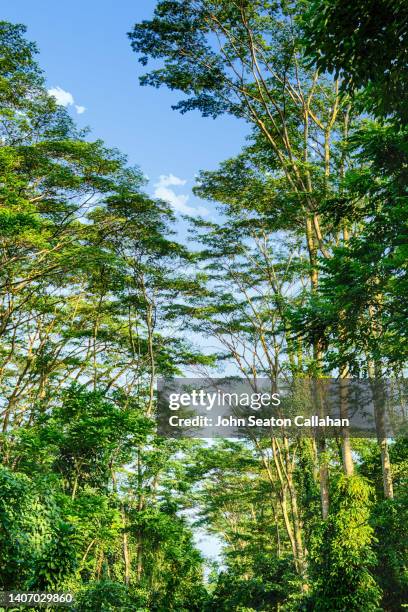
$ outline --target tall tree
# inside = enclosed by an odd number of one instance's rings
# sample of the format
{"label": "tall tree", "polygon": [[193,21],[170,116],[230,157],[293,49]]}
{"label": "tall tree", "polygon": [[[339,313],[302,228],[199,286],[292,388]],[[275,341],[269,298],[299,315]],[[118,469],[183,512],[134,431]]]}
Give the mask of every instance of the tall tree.
{"label": "tall tree", "polygon": [[154,430],[154,380],[157,375],[174,375],[182,364],[200,362],[201,356],[178,335],[175,321],[171,327],[164,324],[170,297],[197,292],[197,284],[185,271],[190,259],[187,250],[175,242],[171,228],[174,218],[169,206],[144,194],[142,172],[128,166],[124,156],[78,131],[66,112],[46,92],[44,79],[35,59],[36,47],[25,40],[23,27],[2,22],[0,29],[1,62],[0,237],[2,263],[0,275],[0,404],[3,422],[0,521],[3,545],[0,559],[2,588],[14,589],[68,589],[77,595],[79,609],[105,609],[110,603],[109,591],[116,597],[113,605],[165,609],[190,609],[189,599],[194,592],[198,607],[206,596],[202,584],[202,562],[186,521],[177,514],[189,504],[178,478],[182,470],[180,455],[184,445],[158,439]]}

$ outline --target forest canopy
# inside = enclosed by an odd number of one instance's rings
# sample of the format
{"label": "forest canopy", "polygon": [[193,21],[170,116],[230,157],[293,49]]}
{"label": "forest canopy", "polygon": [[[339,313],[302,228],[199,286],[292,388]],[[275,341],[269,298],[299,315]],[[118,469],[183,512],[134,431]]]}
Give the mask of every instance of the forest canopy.
{"label": "forest canopy", "polygon": [[[243,0],[159,0],[151,18],[129,27],[130,50],[143,67],[141,86],[166,87],[181,93],[175,111],[199,111],[203,122],[228,115],[248,125],[250,134],[243,148],[213,170],[201,169],[193,191],[211,207],[211,218],[189,217],[191,240],[178,238],[179,217],[169,202],[149,195],[142,168],[130,166],[125,155],[77,127],[69,111],[47,92],[46,79],[37,61],[38,46],[27,38],[25,26],[0,21],[0,295],[0,585],[2,591],[68,592],[74,595],[73,610],[207,611],[399,611],[408,605],[408,439],[387,437],[381,400],[387,380],[399,394],[408,359],[408,224],[407,187],[408,125],[404,99],[407,87],[405,3]],[[365,380],[372,386],[377,439],[302,437],[284,432],[241,440],[168,439],[157,434],[157,381],[191,374],[200,377],[232,372],[245,379],[266,378]],[[197,543],[203,532],[222,546],[219,561],[208,561]]]}

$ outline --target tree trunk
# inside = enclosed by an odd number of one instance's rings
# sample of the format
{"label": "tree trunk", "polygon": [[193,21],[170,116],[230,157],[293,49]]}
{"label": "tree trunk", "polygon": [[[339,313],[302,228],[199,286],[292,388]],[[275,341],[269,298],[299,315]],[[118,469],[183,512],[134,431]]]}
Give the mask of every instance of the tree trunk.
{"label": "tree trunk", "polygon": [[384,383],[382,379],[381,366],[377,363],[370,362],[368,368],[371,380],[371,385],[373,401],[375,416],[375,420],[377,439],[381,454],[382,474],[384,495],[386,499],[392,499],[394,496],[393,490],[392,469],[389,453],[387,435],[386,437],[385,416],[385,400]]}
{"label": "tree trunk", "polygon": [[[329,470],[326,452],[326,443],[325,439],[319,436],[316,442],[317,452],[318,470],[321,504],[322,519],[326,520],[329,513]],[[319,415],[323,417],[321,390],[320,380],[314,380],[312,384],[313,398],[315,407]],[[318,353],[315,349],[315,354]]]}
{"label": "tree trunk", "polygon": [[126,515],[124,507],[122,505],[121,515],[122,513],[123,533],[123,548],[124,570],[125,568],[124,575],[124,582],[127,587],[130,583],[130,567],[131,569],[130,555],[128,543],[128,535],[126,529]]}
{"label": "tree trunk", "polygon": [[326,443],[325,439],[320,438],[317,443],[318,454],[319,464],[319,482],[320,486],[321,506],[322,517],[325,521],[327,519],[329,512],[329,471],[326,456]]}
{"label": "tree trunk", "polygon": [[[351,448],[349,428],[347,427],[342,427],[342,452],[343,470],[346,476],[351,476],[354,472],[354,465]],[[349,398],[348,393],[349,383],[346,377],[347,373],[344,370],[341,374],[340,383],[340,419],[348,419],[349,415]]]}

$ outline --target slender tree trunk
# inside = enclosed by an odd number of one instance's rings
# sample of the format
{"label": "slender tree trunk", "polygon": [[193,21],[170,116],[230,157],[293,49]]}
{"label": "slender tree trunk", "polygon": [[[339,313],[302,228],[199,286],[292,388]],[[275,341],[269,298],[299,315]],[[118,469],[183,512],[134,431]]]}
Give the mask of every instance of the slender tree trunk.
{"label": "slender tree trunk", "polygon": [[[136,568],[137,582],[139,583],[141,579],[143,571],[143,535],[140,529],[137,533],[137,543],[136,564]],[[141,461],[140,448],[138,448],[137,453],[137,468],[138,490],[138,511],[141,512],[144,506],[144,499],[142,493],[142,483],[143,479],[142,474],[142,466]]]}
{"label": "slender tree trunk", "polygon": [[[349,428],[347,427],[342,427],[341,436],[342,434],[342,452],[343,470],[346,475],[349,476],[353,475],[354,471],[354,465],[351,446]],[[348,419],[349,415],[348,406],[349,408],[349,383],[346,377],[348,371],[343,370],[341,374],[340,383],[340,419]]]}
{"label": "slender tree trunk", "polygon": [[130,553],[128,543],[128,535],[126,529],[127,528],[126,521],[126,514],[124,508],[122,504],[121,515],[122,515],[123,531],[123,551],[124,567],[125,571],[124,572],[124,582],[127,587],[130,583],[130,574],[131,566]]}
{"label": "slender tree trunk", "polygon": [[[324,439],[320,438],[317,442],[317,448],[319,468],[319,481],[321,501],[321,506],[322,516],[325,521],[329,512],[329,470],[326,455],[326,443]],[[310,281],[312,294],[316,292],[318,288],[317,251],[314,238],[312,221],[309,216],[306,221],[306,240],[308,249],[310,266]],[[316,373],[321,372],[322,356],[319,341],[315,341],[313,348],[313,355],[316,366]],[[318,388],[319,386],[318,381],[315,381],[314,386],[317,392],[315,395],[315,400],[320,410],[321,400]]]}
{"label": "slender tree trunk", "polygon": [[368,365],[369,376],[372,381],[371,385],[375,416],[375,420],[377,439],[381,454],[382,474],[384,495],[386,499],[392,499],[394,496],[393,489],[392,468],[389,453],[388,442],[386,434],[385,419],[385,402],[384,383],[382,379],[382,374],[380,364],[370,361]]}
{"label": "slender tree trunk", "polygon": [[[326,445],[326,441],[323,437],[318,436],[316,443],[317,454],[318,474],[320,491],[322,519],[326,520],[329,513],[330,498],[329,497],[329,469],[327,460]],[[315,407],[320,416],[323,416],[322,404],[323,400],[321,394],[321,382],[318,378],[312,381],[312,390]],[[320,358],[319,351],[315,349],[315,352],[318,356],[318,361]]]}
{"label": "slender tree trunk", "polygon": [[[302,591],[306,592],[308,590],[307,577],[307,563],[305,551],[303,544],[303,539],[301,523],[297,501],[297,496],[292,476],[291,463],[287,456],[283,457],[276,438],[271,438],[272,446],[273,456],[281,492],[280,501],[286,529],[290,540],[296,568],[297,572],[301,578]],[[290,508],[290,515],[288,511],[288,501]],[[272,480],[272,475],[268,472]]]}
{"label": "slender tree trunk", "polygon": [[326,456],[326,443],[325,439],[319,439],[317,444],[319,460],[319,479],[320,485],[321,507],[322,517],[325,521],[327,519],[329,512],[329,471]]}
{"label": "slender tree trunk", "polygon": [[143,549],[142,536],[141,532],[138,532],[137,537],[137,561],[136,566],[137,576],[137,580],[138,584],[140,582],[143,570]]}
{"label": "slender tree trunk", "polygon": [[392,468],[389,453],[388,443],[386,438],[381,436],[379,441],[381,452],[382,471],[383,477],[383,482],[384,494],[385,498],[389,499],[393,499],[394,495],[393,489]]}

